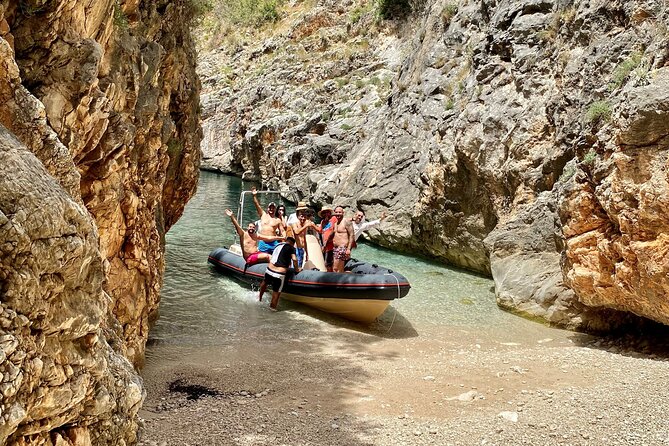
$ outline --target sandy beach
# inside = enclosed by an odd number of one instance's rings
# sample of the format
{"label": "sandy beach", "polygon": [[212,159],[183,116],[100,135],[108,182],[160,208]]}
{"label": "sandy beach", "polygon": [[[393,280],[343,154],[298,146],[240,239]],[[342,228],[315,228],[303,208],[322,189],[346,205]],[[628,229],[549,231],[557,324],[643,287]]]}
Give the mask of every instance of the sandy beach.
{"label": "sandy beach", "polygon": [[601,338],[549,328],[523,320],[520,324],[532,324],[521,334],[426,325],[417,330],[403,318],[386,319],[370,330],[352,323],[343,323],[309,312],[284,311],[275,315],[287,327],[278,338],[267,324],[251,336],[235,337],[221,345],[195,346],[151,345],[149,358],[143,374],[148,395],[141,414],[145,422],[141,444],[146,445],[600,445],[669,445],[669,404],[665,396],[669,381],[669,365],[666,347],[652,340]]}

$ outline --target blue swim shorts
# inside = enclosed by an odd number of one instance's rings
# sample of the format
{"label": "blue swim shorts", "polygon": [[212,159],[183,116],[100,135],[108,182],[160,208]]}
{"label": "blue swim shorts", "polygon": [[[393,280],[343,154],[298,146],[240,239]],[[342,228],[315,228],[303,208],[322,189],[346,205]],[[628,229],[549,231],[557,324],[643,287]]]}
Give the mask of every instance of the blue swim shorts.
{"label": "blue swim shorts", "polygon": [[298,260],[298,264],[301,269],[303,267],[303,263],[305,251],[303,248],[296,248],[296,255]]}
{"label": "blue swim shorts", "polygon": [[278,241],[268,242],[263,241],[259,241],[258,246],[258,251],[271,254],[279,243]]}

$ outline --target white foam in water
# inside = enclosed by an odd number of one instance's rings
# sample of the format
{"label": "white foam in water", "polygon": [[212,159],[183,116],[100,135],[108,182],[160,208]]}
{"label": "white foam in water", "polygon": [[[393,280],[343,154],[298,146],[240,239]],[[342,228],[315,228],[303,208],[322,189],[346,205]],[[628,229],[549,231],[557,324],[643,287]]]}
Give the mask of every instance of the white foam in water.
{"label": "white foam in water", "polygon": [[[262,303],[258,301],[258,292],[259,291],[246,289],[239,295],[240,300],[244,301],[248,303],[257,304]],[[263,297],[263,301],[267,301],[266,297],[267,295]]]}
{"label": "white foam in water", "polygon": [[221,276],[218,280],[218,284],[226,296],[236,301],[252,304],[258,304],[258,290],[252,289],[237,282],[225,276]]}

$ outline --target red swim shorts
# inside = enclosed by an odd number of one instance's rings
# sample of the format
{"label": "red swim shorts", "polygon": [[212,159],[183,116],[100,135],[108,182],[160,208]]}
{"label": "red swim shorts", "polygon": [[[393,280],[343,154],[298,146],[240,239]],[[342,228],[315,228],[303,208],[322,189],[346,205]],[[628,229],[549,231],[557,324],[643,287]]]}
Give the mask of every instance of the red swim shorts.
{"label": "red swim shorts", "polygon": [[261,251],[256,251],[258,252],[255,252],[250,255],[249,256],[246,261],[247,265],[252,265],[256,263],[258,263],[258,256],[263,253],[259,252]]}

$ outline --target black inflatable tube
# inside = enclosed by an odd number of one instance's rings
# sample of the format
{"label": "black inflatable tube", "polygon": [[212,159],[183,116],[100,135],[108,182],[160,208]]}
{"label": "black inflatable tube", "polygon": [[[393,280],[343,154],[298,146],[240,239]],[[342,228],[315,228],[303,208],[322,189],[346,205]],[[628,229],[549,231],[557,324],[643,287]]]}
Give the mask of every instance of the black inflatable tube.
{"label": "black inflatable tube", "polygon": [[[391,300],[406,296],[411,288],[407,279],[397,272],[372,264],[350,260],[346,266],[347,273],[332,273],[315,270],[304,270],[296,275],[292,269],[287,273],[283,291],[291,294],[312,297],[353,299],[364,299]],[[264,276],[267,262],[246,267],[244,259],[225,248],[217,248],[210,253],[208,260],[219,272],[250,284],[258,284]]]}

